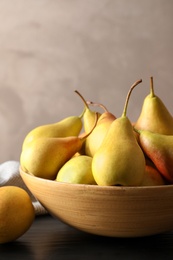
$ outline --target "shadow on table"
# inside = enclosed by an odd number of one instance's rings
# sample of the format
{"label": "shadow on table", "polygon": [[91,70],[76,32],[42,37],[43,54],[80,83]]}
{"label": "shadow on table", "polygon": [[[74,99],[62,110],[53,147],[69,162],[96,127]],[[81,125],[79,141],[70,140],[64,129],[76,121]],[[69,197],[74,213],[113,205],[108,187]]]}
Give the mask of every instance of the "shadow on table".
{"label": "shadow on table", "polygon": [[[106,259],[104,260],[115,259],[131,259],[135,260],[152,259],[173,259],[173,233],[162,234],[154,236],[139,238],[115,238],[105,237],[89,234],[75,229],[55,219],[55,222],[57,226],[57,231],[56,228],[52,231],[49,226],[45,227],[45,236],[38,235],[40,242],[40,251],[43,258],[38,259],[47,259],[51,255],[51,259],[57,259],[58,255],[60,259],[81,259],[83,260],[88,259],[93,260],[100,259],[98,260]],[[38,252],[39,243],[34,243],[38,245],[35,252]]]}
{"label": "shadow on table", "polygon": [[16,240],[16,241],[9,243],[4,244],[0,244],[0,260],[11,259],[20,259],[31,260],[31,256],[32,252],[30,248],[24,243]]}
{"label": "shadow on table", "polygon": [[4,260],[7,259],[15,259],[15,254],[18,259],[45,260],[51,260],[58,259],[63,260],[67,259],[74,260],[97,259],[101,260],[103,259],[107,260],[112,259],[131,259],[135,260],[154,259],[162,259],[166,260],[173,259],[173,233],[162,234],[154,236],[139,238],[114,238],[98,236],[86,233],[75,229],[67,225],[56,219],[52,219],[44,217],[38,217],[34,225],[36,225],[28,231],[25,235],[15,242],[3,245],[0,245],[0,259]]}

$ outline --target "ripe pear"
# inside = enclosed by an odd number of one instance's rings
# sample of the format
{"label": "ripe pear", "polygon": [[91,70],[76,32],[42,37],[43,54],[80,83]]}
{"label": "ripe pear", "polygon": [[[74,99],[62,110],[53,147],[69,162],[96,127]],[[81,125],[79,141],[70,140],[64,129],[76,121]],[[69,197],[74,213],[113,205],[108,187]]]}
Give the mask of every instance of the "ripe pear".
{"label": "ripe pear", "polygon": [[145,170],[145,174],[143,180],[141,184],[141,186],[151,186],[166,185],[166,181],[165,180],[161,174],[156,167],[149,165],[146,164]]}
{"label": "ripe pear", "polygon": [[84,110],[80,116],[70,116],[66,118],[62,119],[62,120],[52,124],[48,124],[39,126],[31,130],[26,136],[23,142],[22,149],[25,149],[30,142],[37,138],[44,137],[59,137],[76,136],[79,134],[83,126],[82,119],[83,114]]}
{"label": "ripe pear", "polygon": [[[93,157],[96,151],[97,151],[101,144],[111,124],[116,118],[112,113],[108,111],[106,107],[101,104],[97,104],[102,107],[105,111],[106,112],[102,113],[97,122],[97,124],[92,133],[86,138],[85,145],[85,154],[89,156]],[[97,103],[89,102],[90,104],[95,105]]]}
{"label": "ripe pear", "polygon": [[[85,152],[85,147],[86,137],[85,140],[83,142],[82,146],[79,151],[76,152],[73,157],[79,156],[82,155],[86,155]],[[78,137],[81,138],[85,136],[86,134],[87,133],[83,132],[79,134]]]}
{"label": "ripe pear", "polygon": [[82,146],[85,139],[93,130],[96,124],[98,119],[96,113],[96,121],[91,131],[82,137],[75,136],[61,137],[43,137],[37,138],[28,144],[26,148],[22,150],[20,158],[21,169],[35,176],[43,178],[52,180],[56,178],[57,173],[62,166],[76,153],[80,150]]}
{"label": "ripe pear", "polygon": [[[95,121],[95,115],[96,111],[91,110],[87,102],[81,94],[81,93],[78,92],[80,91],[75,90],[76,94],[77,93],[84,103],[84,107],[83,120],[84,131],[87,132],[89,132],[92,128]],[[101,113],[97,111],[98,117],[99,118],[101,114]]]}
{"label": "ripe pear", "polygon": [[163,134],[172,135],[173,133],[173,118],[169,111],[168,110],[165,105],[159,97],[155,95],[154,90],[153,81],[153,77],[151,77],[150,80],[150,94],[146,96],[143,103],[141,112],[139,116],[139,117],[134,125],[136,129],[141,129]]}
{"label": "ripe pear", "polygon": [[71,183],[76,184],[96,184],[93,176],[91,167],[92,163],[92,158],[88,156],[84,155],[80,155],[82,156],[74,157],[69,160],[62,166],[57,175],[56,180],[56,181],[63,182]]}
{"label": "ripe pear", "polygon": [[154,164],[159,171],[164,177],[168,182],[173,183],[173,135],[167,135],[156,133],[146,130],[138,130],[139,134],[140,132],[139,139],[139,143],[143,151],[150,159]]}
{"label": "ripe pear", "polygon": [[111,125],[100,147],[94,155],[92,163],[92,169],[93,175],[95,180],[98,185],[108,185],[137,186],[141,185],[145,172],[145,159],[144,154],[137,141],[134,133],[132,124],[126,115],[127,111],[127,107],[131,92],[135,86],[139,84],[143,80],[139,80],[131,86],[127,96],[122,116],[114,120]]}

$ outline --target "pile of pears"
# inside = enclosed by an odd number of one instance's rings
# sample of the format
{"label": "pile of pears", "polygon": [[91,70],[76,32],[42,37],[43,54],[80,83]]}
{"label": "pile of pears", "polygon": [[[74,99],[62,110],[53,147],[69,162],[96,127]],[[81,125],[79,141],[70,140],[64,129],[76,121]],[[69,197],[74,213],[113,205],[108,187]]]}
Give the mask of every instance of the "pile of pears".
{"label": "pile of pears", "polygon": [[85,184],[105,186],[147,186],[166,185],[173,184],[173,117],[163,102],[154,92],[153,77],[150,77],[150,83],[149,94],[144,98],[141,110],[138,118],[136,122],[132,122],[127,115],[127,109],[131,94],[135,87],[142,84],[142,79],[135,82],[130,88],[127,94],[122,114],[119,118],[112,113],[102,104],[86,100],[76,89],[75,93],[80,97],[84,105],[84,108],[80,115],[67,117],[55,123],[38,126],[30,131],[24,139],[21,150],[20,161],[21,169],[26,172],[37,177],[43,178],[55,181],[77,184]]}

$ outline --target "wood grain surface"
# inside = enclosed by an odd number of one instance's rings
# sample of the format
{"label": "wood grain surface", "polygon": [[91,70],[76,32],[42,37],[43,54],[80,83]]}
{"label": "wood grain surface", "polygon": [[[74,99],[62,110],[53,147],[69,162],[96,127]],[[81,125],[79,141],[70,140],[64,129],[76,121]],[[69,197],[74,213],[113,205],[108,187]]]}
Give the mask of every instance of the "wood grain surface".
{"label": "wood grain surface", "polygon": [[14,242],[12,243],[0,245],[0,259],[3,260],[11,259],[40,260],[52,260],[56,259],[64,260],[68,259],[73,260],[85,260],[92,259],[96,260],[123,259],[143,260],[148,259],[167,259],[165,260],[173,259],[173,232],[171,232],[159,235],[142,238],[112,238],[93,235],[77,230],[65,224],[49,215],[42,216],[38,216],[29,230],[24,235]]}

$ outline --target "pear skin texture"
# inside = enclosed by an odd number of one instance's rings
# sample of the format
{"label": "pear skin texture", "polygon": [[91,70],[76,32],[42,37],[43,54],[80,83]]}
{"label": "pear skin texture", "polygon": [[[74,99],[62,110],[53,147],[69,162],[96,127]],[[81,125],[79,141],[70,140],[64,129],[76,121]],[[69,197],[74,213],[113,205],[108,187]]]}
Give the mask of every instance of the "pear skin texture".
{"label": "pear skin texture", "polygon": [[[75,92],[77,93],[82,100],[84,104],[83,117],[83,121],[84,131],[88,133],[89,132],[90,132],[93,127],[94,123],[95,125],[96,111],[91,110],[84,97],[76,90]],[[101,113],[97,112],[98,119],[100,117]]]}
{"label": "pear skin texture", "polygon": [[137,186],[141,185],[144,176],[145,170],[145,158],[143,153],[138,143],[134,134],[132,125],[127,117],[122,117],[113,121],[106,135],[102,144],[98,150],[93,157],[92,166],[93,175],[97,184],[103,186],[107,185],[110,186],[114,185],[131,186]]}
{"label": "pear skin texture", "polygon": [[159,171],[168,181],[168,182],[173,183],[173,136],[171,135],[165,135],[151,132],[146,130],[142,130],[141,132],[140,130],[139,142],[141,147],[144,152],[151,160]]}
{"label": "pear skin texture", "polygon": [[26,149],[24,148],[27,147],[27,144],[34,140],[34,139],[42,137],[61,137],[74,136],[78,136],[82,128],[83,124],[81,118],[77,116],[72,116],[70,117],[64,118],[64,119],[56,123],[52,124],[48,124],[36,127],[27,134],[24,140],[22,147],[22,149]]}
{"label": "pear skin texture", "polygon": [[[76,152],[73,157],[79,156],[82,155],[86,155],[85,152],[85,147],[86,137],[84,141],[83,139],[83,143],[79,151]],[[85,134],[87,133],[84,132],[80,133],[78,137],[81,138],[85,137],[87,135]]]}
{"label": "pear skin texture", "polygon": [[142,108],[140,115],[138,119],[134,125],[135,128],[139,130],[147,130],[158,133],[162,134],[173,135],[173,118],[172,116],[160,98],[156,96],[152,96],[149,94],[144,100]]}
{"label": "pear skin texture", "polygon": [[23,150],[21,154],[20,159],[21,168],[26,172],[28,172],[33,175],[42,178],[54,180],[59,170],[64,164],[66,162],[77,152],[81,149],[84,140],[77,137],[71,136],[73,137],[51,138],[39,138],[28,144],[27,148]]}
{"label": "pear skin texture", "polygon": [[165,180],[161,174],[157,169],[157,168],[154,167],[150,165],[146,165],[145,169],[145,173],[144,178],[142,182],[141,186],[153,186],[166,185],[166,181]]}
{"label": "pear skin texture", "polygon": [[[93,127],[94,123],[95,123],[96,113],[96,112],[91,110],[88,108],[86,108],[86,109],[83,116],[83,122],[84,130],[86,133],[90,132]],[[102,114],[98,112],[97,115],[98,113],[98,119],[101,115]]]}
{"label": "pear skin texture", "polygon": [[82,156],[74,157],[72,158],[63,165],[59,171],[56,178],[56,181],[71,183],[76,184],[96,184],[93,176],[91,167],[92,163],[92,158],[88,156],[84,155],[80,155]]}
{"label": "pear skin texture", "polygon": [[103,141],[104,138],[107,133],[108,130],[111,124],[116,118],[114,115],[108,112],[104,112],[99,118],[96,126],[91,134],[86,138],[85,145],[85,154],[89,156],[93,157],[93,156],[100,146]]}

